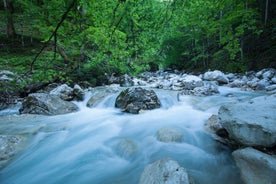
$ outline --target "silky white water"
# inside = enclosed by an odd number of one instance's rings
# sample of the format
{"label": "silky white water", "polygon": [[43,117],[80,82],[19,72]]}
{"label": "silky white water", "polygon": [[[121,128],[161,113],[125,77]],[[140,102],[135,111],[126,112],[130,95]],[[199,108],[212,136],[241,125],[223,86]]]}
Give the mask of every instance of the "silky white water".
{"label": "silky white water", "polygon": [[[187,168],[189,174],[197,184],[241,184],[240,176],[231,156],[231,150],[213,140],[209,134],[204,129],[204,123],[213,114],[217,114],[219,106],[225,103],[248,99],[256,96],[256,94],[228,88],[220,88],[220,95],[209,97],[194,97],[186,96],[181,98],[182,102],[178,102],[176,93],[169,91],[157,91],[162,104],[160,109],[144,112],[138,115],[122,113],[119,109],[114,108],[115,99],[117,94],[111,95],[95,108],[85,108],[85,102],[79,102],[80,111],[75,113],[51,117],[39,116],[27,119],[19,118],[20,123],[12,126],[22,126],[26,124],[28,128],[39,126],[34,132],[27,147],[6,167],[0,171],[0,184],[7,184],[100,184],[138,184],[140,176],[146,165],[162,158],[171,158],[179,162],[181,166]],[[160,128],[175,128],[183,134],[183,143],[164,143],[157,140],[156,133]],[[4,130],[10,133],[18,128],[8,128]]]}

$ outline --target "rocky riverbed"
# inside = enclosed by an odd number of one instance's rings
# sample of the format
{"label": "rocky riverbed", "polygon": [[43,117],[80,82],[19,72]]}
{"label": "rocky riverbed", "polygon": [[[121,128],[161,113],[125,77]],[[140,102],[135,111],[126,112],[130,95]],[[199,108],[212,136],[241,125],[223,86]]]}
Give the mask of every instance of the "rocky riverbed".
{"label": "rocky riverbed", "polygon": [[[212,137],[222,145],[227,145],[233,152],[233,157],[243,182],[247,184],[260,183],[273,183],[275,179],[276,167],[275,147],[276,133],[276,73],[275,69],[265,69],[258,72],[249,72],[244,75],[236,74],[225,74],[220,71],[209,71],[203,74],[197,75],[176,71],[160,71],[152,73],[148,72],[144,73],[138,77],[131,77],[126,75],[116,78],[110,78],[110,85],[92,88],[83,88],[77,85],[71,87],[65,84],[50,85],[31,93],[25,99],[20,99],[16,91],[8,93],[1,91],[1,108],[6,110],[0,111],[0,140],[1,144],[0,151],[0,168],[6,166],[24,150],[37,135],[41,133],[66,131],[71,125],[74,114],[83,113],[83,109],[93,109],[101,107],[109,108],[110,106],[117,107],[116,113],[131,113],[136,115],[126,115],[136,117],[147,115],[151,109],[164,109],[163,113],[167,113],[166,110],[178,103],[192,105],[197,111],[193,113],[207,113],[210,118],[202,118],[200,127],[205,128],[204,132]],[[180,159],[159,158],[145,168],[142,175],[142,168],[140,168],[141,176],[140,183],[148,183],[148,181],[159,181],[163,183],[169,182],[176,183],[201,183],[203,182],[192,174],[195,169],[190,168]],[[174,123],[169,123],[164,127],[157,128],[155,135],[157,141],[167,144],[185,144],[188,138],[183,134],[183,130],[187,131],[187,126],[179,125],[171,127]],[[127,160],[134,160],[140,150],[136,140],[128,137],[111,141],[110,145],[116,149],[116,153],[122,156]],[[16,79],[16,75],[8,71],[0,71],[0,85],[7,86],[10,81]],[[17,105],[13,110],[11,105],[21,101],[21,105]],[[63,120],[56,123],[56,118],[63,117]],[[145,177],[152,172],[152,178]],[[0,180],[5,172],[0,173]],[[157,90],[171,91],[169,93]],[[195,117],[190,120],[196,121]],[[221,91],[225,88],[227,92]]]}

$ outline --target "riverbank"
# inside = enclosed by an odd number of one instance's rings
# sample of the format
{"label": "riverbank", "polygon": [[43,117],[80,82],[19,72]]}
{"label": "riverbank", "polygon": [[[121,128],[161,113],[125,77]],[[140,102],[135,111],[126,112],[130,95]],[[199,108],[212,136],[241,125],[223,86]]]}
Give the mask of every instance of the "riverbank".
{"label": "riverbank", "polygon": [[[256,160],[258,164],[264,166],[262,170],[269,173],[265,168],[274,168],[269,165],[264,165],[261,158],[265,157],[268,163],[275,163],[273,153],[259,152],[273,147],[275,132],[270,127],[272,141],[267,145],[257,145],[255,149],[247,148],[252,146],[239,141],[238,136],[232,132],[229,136],[230,128],[219,122],[217,131],[209,132],[205,130],[208,119],[213,115],[218,115],[221,120],[226,114],[219,108],[230,109],[226,112],[231,112],[235,107],[223,105],[234,104],[243,109],[243,105],[249,105],[253,107],[246,106],[247,112],[236,111],[231,117],[241,114],[245,120],[251,118],[247,127],[254,127],[254,132],[259,133],[258,127],[266,132],[267,128],[258,126],[252,126],[252,118],[257,120],[262,115],[249,109],[257,110],[263,104],[266,114],[264,120],[275,121],[275,102],[275,90],[267,90],[274,86],[275,71],[271,68],[250,75],[252,80],[248,80],[249,76],[240,76],[236,74],[224,74],[218,71],[207,72],[201,75],[194,75],[177,72],[160,71],[153,73],[145,73],[139,77],[130,77],[126,75],[116,78],[110,78],[110,85],[95,88],[78,86],[71,87],[64,84],[51,85],[39,91],[22,100],[23,104],[31,97],[37,97],[35,108],[39,107],[40,111],[27,111],[37,113],[46,112],[40,109],[48,106],[42,105],[45,101],[55,104],[57,101],[48,101],[46,97],[53,95],[60,100],[72,103],[77,106],[78,110],[59,115],[47,114],[36,115],[24,114],[19,115],[19,108],[24,108],[24,105],[19,107],[11,113],[0,116],[0,131],[2,136],[15,136],[13,137],[2,137],[6,144],[11,144],[5,151],[10,150],[15,154],[5,155],[9,164],[0,173],[0,177],[4,183],[25,181],[28,174],[37,170],[37,177],[28,183],[34,183],[51,178],[51,182],[72,182],[81,181],[81,183],[109,183],[113,181],[124,183],[130,182],[138,183],[140,176],[148,164],[155,163],[161,163],[165,168],[172,164],[181,170],[180,176],[188,176],[197,183],[222,183],[233,182],[232,178],[236,178],[235,183],[249,183],[248,176],[252,177],[252,172],[246,173],[240,160]],[[129,87],[134,88],[138,86],[155,91],[161,103],[161,108],[149,111],[142,111],[135,115],[123,112],[115,106],[115,101],[120,92]],[[232,155],[233,147],[224,146],[230,139],[238,149],[233,153],[236,163],[234,163]],[[244,85],[240,88],[232,88],[234,81],[243,81]],[[111,163],[115,164],[117,169],[104,170]],[[228,131],[227,137],[217,133],[217,132]],[[259,96],[265,98],[255,103],[254,99]],[[168,157],[176,161],[180,165],[165,159]],[[53,172],[47,173],[52,167],[58,168]],[[268,174],[265,181],[269,181],[273,177]],[[219,139],[213,139],[215,135],[223,136]],[[26,171],[21,171],[23,166],[29,167]],[[273,105],[267,106],[266,98]],[[13,149],[18,144],[18,153]],[[223,144],[219,143],[221,139],[225,140]],[[94,165],[99,166],[95,171]],[[223,174],[217,176],[218,171]],[[257,133],[254,137],[260,138]],[[263,124],[267,124],[266,122],[257,122]],[[264,178],[257,175],[253,177]],[[41,98],[40,94],[46,94]],[[223,121],[229,121],[225,117]],[[59,155],[58,159],[53,155]],[[254,164],[247,161],[246,164]],[[21,113],[27,112],[22,109]],[[272,122],[271,126],[276,127]],[[63,167],[56,167],[57,164]],[[65,172],[67,177],[63,177]]]}

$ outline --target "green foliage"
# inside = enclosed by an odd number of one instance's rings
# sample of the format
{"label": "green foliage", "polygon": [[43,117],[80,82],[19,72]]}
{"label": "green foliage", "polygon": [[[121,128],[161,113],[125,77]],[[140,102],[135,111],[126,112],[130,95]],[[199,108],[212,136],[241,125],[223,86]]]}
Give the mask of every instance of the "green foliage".
{"label": "green foliage", "polygon": [[[36,1],[13,0],[16,11],[14,15],[17,32],[26,36],[34,35],[44,42],[46,42],[60,23],[61,19],[65,18],[50,43],[37,60],[34,66],[33,81],[50,81],[57,78],[64,81],[79,80],[87,80],[97,83],[104,81],[105,75],[130,73],[134,75],[158,65],[160,68],[173,67],[180,69],[199,70],[216,69],[241,72],[245,70],[247,65],[246,61],[250,60],[250,55],[245,51],[250,49],[246,43],[254,37],[264,34],[264,28],[260,18],[261,13],[257,3],[253,0],[241,1],[234,0],[230,1],[194,0],[172,1],[144,0],[127,0],[123,1],[105,0],[78,0],[74,7],[70,10],[68,15],[64,18],[64,14],[72,2],[67,0],[53,1],[40,0]],[[22,57],[18,61],[17,57],[7,59],[1,58],[1,65],[7,67],[15,67],[21,74],[26,71],[38,50]],[[57,53],[56,45],[64,49],[64,54]],[[269,23],[272,31],[266,31],[266,34],[273,32],[273,23]]]}

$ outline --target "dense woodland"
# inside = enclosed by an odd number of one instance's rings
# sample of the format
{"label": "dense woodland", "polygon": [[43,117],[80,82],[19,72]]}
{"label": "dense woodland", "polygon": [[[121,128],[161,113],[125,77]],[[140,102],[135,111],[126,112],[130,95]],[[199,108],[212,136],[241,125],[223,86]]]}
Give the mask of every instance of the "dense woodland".
{"label": "dense woodland", "polygon": [[51,81],[55,79],[69,81],[86,80],[93,84],[100,84],[106,75],[127,73],[133,75],[145,71],[169,68],[197,72],[216,69],[231,72],[244,72],[250,70],[256,70],[266,67],[276,67],[276,18],[276,4],[271,0],[156,0],[62,0],[57,1],[49,0],[2,0],[0,6],[0,68],[26,75],[33,81]]}

